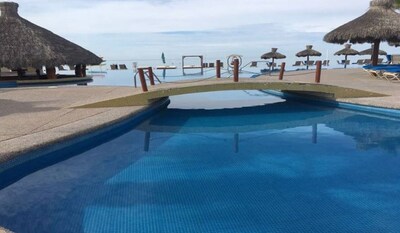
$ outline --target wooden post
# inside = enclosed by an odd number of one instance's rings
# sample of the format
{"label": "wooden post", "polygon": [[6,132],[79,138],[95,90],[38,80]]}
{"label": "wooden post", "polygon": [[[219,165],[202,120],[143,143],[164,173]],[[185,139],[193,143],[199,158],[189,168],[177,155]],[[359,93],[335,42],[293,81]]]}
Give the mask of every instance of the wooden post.
{"label": "wooden post", "polygon": [[36,74],[39,79],[41,76],[40,69],[36,69]]}
{"label": "wooden post", "polygon": [[279,76],[279,80],[283,80],[284,73],[285,71],[285,67],[286,63],[284,62],[282,62]]}
{"label": "wooden post", "polygon": [[377,66],[378,64],[379,50],[380,44],[380,40],[375,40],[374,42],[373,51],[371,59],[372,59],[372,64],[373,66]]}
{"label": "wooden post", "polygon": [[82,72],[82,68],[83,69],[81,64],[76,64],[75,67],[75,76],[78,77],[84,77]]}
{"label": "wooden post", "polygon": [[199,56],[200,58],[200,62],[201,72],[202,76],[204,73],[203,61],[204,62],[203,56]]}
{"label": "wooden post", "polygon": [[216,62],[216,78],[221,78],[221,62],[222,61],[218,60]]}
{"label": "wooden post", "polygon": [[322,62],[321,61],[317,61],[316,64],[316,72],[315,81],[316,83],[320,83],[321,73]]}
{"label": "wooden post", "polygon": [[25,74],[25,70],[21,68],[18,68],[17,71],[18,78],[22,78]]}
{"label": "wooden post", "polygon": [[153,87],[155,84],[154,78],[154,74],[152,68],[153,67],[149,67],[148,69],[149,75],[150,83]]}
{"label": "wooden post", "polygon": [[234,77],[233,75],[234,79],[234,82],[238,82],[239,80],[239,59],[234,59],[234,75],[233,73]]}
{"label": "wooden post", "polygon": [[57,78],[56,74],[56,70],[55,67],[46,67],[47,80],[48,79],[55,79]]}
{"label": "wooden post", "polygon": [[140,69],[138,69],[139,76],[142,88],[143,93],[144,92],[148,92],[148,90],[145,77],[144,71],[141,67]]}
{"label": "wooden post", "polygon": [[86,65],[81,65],[81,72],[82,76],[80,77],[86,77],[87,76],[86,71]]}

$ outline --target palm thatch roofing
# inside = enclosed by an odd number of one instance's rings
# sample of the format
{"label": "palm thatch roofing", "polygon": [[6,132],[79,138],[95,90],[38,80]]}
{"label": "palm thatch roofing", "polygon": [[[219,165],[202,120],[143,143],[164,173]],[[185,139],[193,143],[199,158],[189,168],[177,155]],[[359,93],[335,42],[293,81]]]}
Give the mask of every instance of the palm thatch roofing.
{"label": "palm thatch roofing", "polygon": [[79,64],[96,65],[101,63],[102,59],[91,52],[55,34],[24,19],[18,15],[18,4],[13,2],[0,2],[0,54],[0,65],[9,68],[34,67],[38,68],[43,65],[52,67],[63,64],[68,64],[72,65]]}
{"label": "palm thatch roofing", "polygon": [[266,53],[261,56],[261,59],[282,59],[286,58],[286,56],[276,51],[279,49],[275,48],[273,48],[272,47],[271,52]]}
{"label": "palm thatch roofing", "polygon": [[[361,55],[372,55],[373,53],[373,51],[374,49],[372,44],[371,48],[364,50],[359,53]],[[387,52],[383,50],[379,50],[379,53],[377,54],[382,55],[387,55]]]}
{"label": "palm thatch roofing", "polygon": [[358,55],[359,53],[358,51],[351,48],[351,44],[346,44],[344,49],[338,51],[333,55],[343,55],[347,56],[352,55]]}
{"label": "palm thatch roofing", "polygon": [[349,41],[351,43],[373,43],[378,40],[381,41],[396,42],[400,42],[400,16],[393,8],[394,0],[374,0],[371,1],[369,10],[361,16],[337,28],[324,36],[323,40],[330,43],[336,43],[343,44]]}
{"label": "palm thatch roofing", "polygon": [[310,45],[307,45],[306,48],[306,50],[301,51],[296,54],[297,57],[303,57],[316,56],[320,56],[323,55],[319,52],[311,48],[314,46]]}

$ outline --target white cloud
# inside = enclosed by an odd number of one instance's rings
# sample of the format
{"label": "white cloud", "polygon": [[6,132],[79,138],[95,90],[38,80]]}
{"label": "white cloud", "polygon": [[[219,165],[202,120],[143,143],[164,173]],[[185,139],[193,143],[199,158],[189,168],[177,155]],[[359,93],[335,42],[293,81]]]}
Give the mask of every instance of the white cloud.
{"label": "white cloud", "polygon": [[145,32],[180,31],[198,31],[241,26],[264,23],[273,23],[289,29],[302,31],[327,31],[365,12],[369,5],[369,0],[339,0],[335,2],[316,0],[224,0],[175,0],[165,1],[159,0],[143,1],[113,1],[109,0],[95,1],[83,1],[76,0],[68,1],[20,0],[21,16],[53,31],[66,34],[75,33],[122,33]]}
{"label": "white cloud", "polygon": [[[304,48],[306,44],[314,44],[315,48],[323,53],[324,59],[329,58],[335,59],[333,52],[339,50],[343,46],[328,44],[322,41],[323,35],[336,27],[363,14],[368,8],[369,0],[339,0],[335,2],[323,0],[132,0],[72,0],[68,1],[62,0],[21,0],[19,2],[21,16],[66,38],[88,49],[109,59],[159,59],[161,52],[165,52],[169,58],[179,59],[182,54],[196,53],[205,55],[209,59],[223,58],[227,55],[234,53],[245,55],[248,59],[258,59],[261,54],[269,51],[271,47],[278,47],[280,51],[288,56],[287,60],[289,64],[297,58],[293,55]],[[365,49],[370,45],[355,45],[355,49]],[[395,48],[390,48],[384,45],[384,49],[388,49],[396,52]]]}

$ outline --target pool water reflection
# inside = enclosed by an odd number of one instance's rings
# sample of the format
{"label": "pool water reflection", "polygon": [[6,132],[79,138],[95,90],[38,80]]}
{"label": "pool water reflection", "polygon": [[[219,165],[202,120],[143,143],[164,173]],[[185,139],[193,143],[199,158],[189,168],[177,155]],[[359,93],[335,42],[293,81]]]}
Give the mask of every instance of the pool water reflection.
{"label": "pool water reflection", "polygon": [[[127,133],[67,160],[34,173],[0,191],[0,224],[17,232],[186,232],[398,232],[400,225],[398,218],[400,214],[400,120],[378,117],[362,113],[286,101],[263,95],[248,98],[262,98],[265,103],[261,105],[224,109],[187,109],[188,96],[173,98],[170,108],[149,119]],[[186,109],[178,109],[181,102]]]}

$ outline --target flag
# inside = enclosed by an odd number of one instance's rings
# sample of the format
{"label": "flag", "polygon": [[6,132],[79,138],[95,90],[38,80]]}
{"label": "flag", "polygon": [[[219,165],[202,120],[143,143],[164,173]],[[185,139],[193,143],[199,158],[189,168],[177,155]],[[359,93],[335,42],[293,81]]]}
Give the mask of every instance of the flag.
{"label": "flag", "polygon": [[164,65],[166,63],[165,58],[165,56],[163,52],[162,53],[161,58]]}

